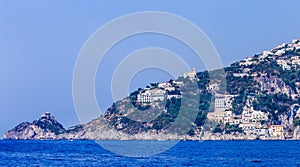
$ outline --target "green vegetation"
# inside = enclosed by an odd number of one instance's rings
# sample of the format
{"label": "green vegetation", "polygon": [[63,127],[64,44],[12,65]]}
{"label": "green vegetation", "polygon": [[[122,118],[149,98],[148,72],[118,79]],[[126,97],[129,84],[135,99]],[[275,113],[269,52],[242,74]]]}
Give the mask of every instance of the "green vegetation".
{"label": "green vegetation", "polygon": [[300,119],[299,118],[295,118],[294,120],[294,124],[295,128],[296,126],[300,126]]}
{"label": "green vegetation", "polygon": [[222,133],[223,131],[222,127],[221,129],[221,124],[219,124],[214,128],[213,133]]}
{"label": "green vegetation", "polygon": [[293,102],[292,99],[285,94],[272,94],[274,95],[266,94],[260,94],[256,96],[256,98],[257,100],[253,102],[253,106],[255,110],[260,110],[263,112],[270,113],[271,115],[271,119],[276,121],[278,120],[278,116],[289,111],[290,107],[290,104],[291,106]]}
{"label": "green vegetation", "polygon": [[231,125],[228,123],[227,122],[225,126],[222,124],[217,124],[214,129],[213,132],[214,133],[223,133],[225,131],[226,134],[229,134],[237,132],[239,133],[243,133],[243,132],[242,128],[238,127],[238,125]]}
{"label": "green vegetation", "polygon": [[238,125],[231,125],[228,123],[227,123],[225,128],[225,132],[226,134],[230,134],[234,132],[237,132],[242,133],[243,132],[242,128],[238,127]]}

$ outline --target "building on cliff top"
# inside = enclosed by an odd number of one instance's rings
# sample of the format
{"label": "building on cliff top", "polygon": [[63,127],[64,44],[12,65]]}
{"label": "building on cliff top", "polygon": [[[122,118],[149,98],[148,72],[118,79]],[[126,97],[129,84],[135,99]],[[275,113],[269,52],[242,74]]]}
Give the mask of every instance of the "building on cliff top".
{"label": "building on cliff top", "polygon": [[187,78],[191,80],[195,80],[196,79],[197,81],[197,75],[196,68],[193,68],[192,71],[187,72],[182,75],[184,76],[182,77]]}
{"label": "building on cliff top", "polygon": [[51,117],[51,113],[49,112],[45,112],[47,113],[43,113],[41,116],[41,119],[50,119]]}

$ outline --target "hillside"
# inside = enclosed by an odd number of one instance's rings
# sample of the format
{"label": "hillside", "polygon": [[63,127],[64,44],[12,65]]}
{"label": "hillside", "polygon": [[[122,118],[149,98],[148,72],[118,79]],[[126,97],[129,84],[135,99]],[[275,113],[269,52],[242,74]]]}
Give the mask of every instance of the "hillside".
{"label": "hillside", "polygon": [[[161,83],[151,83],[146,88],[137,90],[122,100],[115,102],[104,115],[84,125],[78,125],[65,130],[60,124],[53,122],[51,127],[36,122],[32,123],[22,123],[4,135],[5,139],[129,139],[234,139],[300,139],[300,95],[300,40],[295,39],[289,44],[282,44],[269,51],[265,51],[261,53],[232,64],[228,67],[210,72],[206,71],[196,73],[196,68],[177,79]],[[221,70],[225,70],[226,86],[218,79],[211,80],[211,75],[222,75]],[[29,133],[29,129],[35,129]]]}

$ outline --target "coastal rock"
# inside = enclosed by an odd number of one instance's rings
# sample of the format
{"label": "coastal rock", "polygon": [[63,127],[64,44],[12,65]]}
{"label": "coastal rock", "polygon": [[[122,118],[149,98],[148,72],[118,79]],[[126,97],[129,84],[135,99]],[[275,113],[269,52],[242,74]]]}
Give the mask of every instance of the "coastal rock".
{"label": "coastal rock", "polygon": [[65,132],[65,130],[61,124],[49,113],[45,113],[44,115],[43,113],[39,120],[36,120],[31,123],[27,122],[22,123],[15,127],[14,129],[10,130],[4,134],[3,138],[6,139],[56,139],[58,134]]}

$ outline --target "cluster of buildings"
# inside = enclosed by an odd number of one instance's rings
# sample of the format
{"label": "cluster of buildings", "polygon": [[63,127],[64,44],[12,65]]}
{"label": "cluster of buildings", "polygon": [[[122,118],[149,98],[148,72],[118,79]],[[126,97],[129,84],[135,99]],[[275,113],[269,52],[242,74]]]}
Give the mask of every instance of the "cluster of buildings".
{"label": "cluster of buildings", "polygon": [[283,125],[267,125],[266,123],[268,120],[268,114],[261,111],[254,110],[253,106],[251,105],[254,98],[249,96],[246,104],[243,108],[243,111],[241,115],[237,115],[232,112],[232,103],[236,95],[225,95],[215,94],[214,112],[208,113],[207,117],[208,119],[225,125],[227,124],[236,126],[242,129],[246,135],[254,135],[258,136],[262,138],[267,137],[284,138],[284,134]]}
{"label": "cluster of buildings", "polygon": [[[262,137],[271,136],[278,137],[278,136],[274,131],[274,134],[272,130],[273,126],[281,126],[283,129],[283,126],[281,125],[268,125],[265,123],[266,121],[267,123],[269,114],[261,111],[255,110],[252,105],[252,103],[254,99],[253,97],[249,96],[247,100],[246,104],[243,108],[243,111],[240,118],[238,126],[248,135],[256,135]],[[282,132],[282,136],[279,137],[283,137],[283,133]]]}
{"label": "cluster of buildings", "polygon": [[[299,97],[300,89],[300,82],[295,83],[296,87],[295,91],[288,86],[282,79],[275,76],[271,76],[266,73],[255,72],[250,69],[252,69],[251,65],[255,65],[263,61],[268,60],[272,60],[278,64],[283,70],[289,70],[300,67],[300,39],[294,39],[291,44],[282,44],[276,47],[270,51],[265,51],[260,54],[253,57],[246,58],[245,60],[239,62],[239,65],[244,67],[239,72],[233,73],[233,77],[237,77],[252,76],[256,82],[260,85],[261,91],[275,94],[280,93],[285,94],[292,97],[292,99]],[[232,111],[232,107],[229,102],[235,98],[230,95],[216,95],[215,101],[214,112],[208,114],[207,118],[220,123],[226,124],[235,125],[242,129],[247,135],[256,135],[260,137],[272,137],[280,139],[284,137],[284,125],[268,125],[268,114],[261,111],[255,110],[252,105],[254,97],[248,97],[247,103],[243,108],[242,114],[236,116]],[[213,83],[207,86],[207,90],[215,93],[219,88]],[[300,110],[294,113],[294,117],[300,118]]]}
{"label": "cluster of buildings", "polygon": [[299,66],[300,66],[300,61],[299,56],[293,56],[290,58],[285,58],[276,60],[277,64],[281,66],[282,69],[287,70],[292,70],[290,69],[295,68]]}
{"label": "cluster of buildings", "polygon": [[287,52],[293,51],[296,50],[300,50],[300,39],[294,39],[291,44],[288,44],[284,43],[272,49],[271,52],[276,56],[280,56],[286,53]]}
{"label": "cluster of buildings", "polygon": [[244,66],[249,66],[254,64],[258,64],[261,60],[262,61],[267,57],[277,61],[275,62],[282,67],[282,69],[286,70],[290,70],[293,68],[300,66],[300,61],[299,56],[286,57],[290,52],[299,51],[300,51],[300,39],[294,39],[291,44],[286,44],[284,43],[274,48],[270,51],[263,51],[263,53],[259,55],[259,57],[258,58],[252,57],[247,58],[239,63],[239,65]]}
{"label": "cluster of buildings", "polygon": [[252,57],[249,57],[239,62],[239,65],[242,66],[249,66],[253,64],[257,64],[259,62],[255,61],[257,60]]}
{"label": "cluster of buildings", "polygon": [[[261,111],[255,110],[252,104],[255,98],[251,96],[247,97],[247,101],[243,109],[242,113],[238,115],[233,112],[232,104],[236,96],[237,95],[222,94],[218,94],[220,87],[220,83],[216,82],[211,82],[206,86],[206,90],[212,92],[214,95],[214,112],[210,112],[206,115],[208,119],[223,125],[233,125],[243,130],[246,135],[255,135],[260,137],[258,138],[268,138],[273,137],[277,139],[284,139],[284,130],[283,125],[269,125],[268,120],[269,114]],[[185,84],[181,81],[172,81],[168,82],[163,82],[141,90],[137,96],[137,103],[150,103],[158,101],[162,101],[166,99],[177,98],[181,98],[180,89]],[[261,82],[271,83],[266,89],[273,87],[279,90],[273,90],[275,93],[279,91],[284,92],[285,85],[279,86],[282,82],[275,78],[274,80],[268,81],[262,80],[265,78],[269,78],[264,74],[259,73],[260,77],[256,77],[262,79]],[[183,78],[191,80],[198,80],[196,70],[194,67],[193,70],[189,72],[184,73]],[[257,76],[257,73],[252,73],[250,68],[245,67],[242,72],[238,74],[233,74],[237,77],[249,76],[250,75]],[[246,60],[240,63],[246,66],[258,61],[252,58],[247,58]],[[291,59],[291,65],[300,65],[300,59],[296,56]],[[269,56],[275,54],[272,52],[263,52],[260,58]],[[300,44],[299,40],[293,41],[296,45]],[[300,106],[299,108],[299,117],[300,115]],[[288,91],[288,88],[285,89]],[[300,88],[300,82],[299,85]]]}
{"label": "cluster of buildings", "polygon": [[[159,83],[155,86],[150,87],[143,90],[139,92],[139,93],[137,96],[137,102],[140,103],[150,103],[158,101],[162,101],[166,99],[179,98],[180,98],[183,96],[179,93],[178,93],[181,87],[184,86],[184,82],[174,80],[176,81],[169,82],[165,82]],[[193,80],[197,79],[197,75],[196,68],[193,68],[192,71],[191,71],[184,73],[183,77],[186,79]]]}
{"label": "cluster of buildings", "polygon": [[216,94],[215,97],[214,112],[210,113],[208,113],[207,118],[211,120],[213,120],[217,122],[227,124],[225,123],[230,122],[230,120],[233,116],[232,109],[232,104],[234,96],[232,95],[222,95]]}
{"label": "cluster of buildings", "polygon": [[233,95],[225,95],[215,94],[214,112],[212,112],[208,113],[207,118],[211,120],[213,120],[219,123],[223,123],[225,124],[231,122],[231,121],[233,117],[232,107],[232,103],[234,99],[235,96]]}

